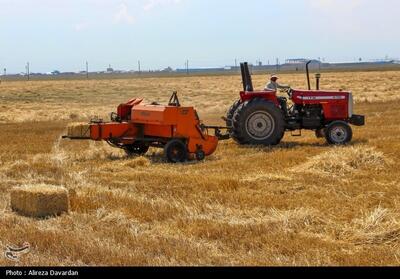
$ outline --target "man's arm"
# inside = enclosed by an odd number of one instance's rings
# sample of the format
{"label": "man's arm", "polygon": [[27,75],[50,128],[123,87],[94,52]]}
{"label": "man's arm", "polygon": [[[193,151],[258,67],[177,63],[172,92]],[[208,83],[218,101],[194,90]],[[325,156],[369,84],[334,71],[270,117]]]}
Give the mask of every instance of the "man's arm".
{"label": "man's arm", "polygon": [[290,89],[290,85],[283,85],[277,84],[277,88],[282,89]]}

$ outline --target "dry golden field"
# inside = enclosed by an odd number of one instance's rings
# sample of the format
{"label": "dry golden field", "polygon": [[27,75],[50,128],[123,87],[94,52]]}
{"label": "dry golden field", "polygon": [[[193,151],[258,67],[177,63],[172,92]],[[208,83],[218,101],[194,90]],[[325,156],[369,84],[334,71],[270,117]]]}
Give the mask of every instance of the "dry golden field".
{"label": "dry golden field", "polygon": [[[216,153],[203,162],[172,165],[165,162],[159,150],[153,149],[144,157],[127,159],[123,152],[101,143],[60,140],[68,123],[85,120],[96,114],[106,119],[108,113],[115,110],[117,105],[133,97],[144,97],[149,101],[167,102],[172,90],[177,90],[183,105],[194,105],[205,123],[222,124],[220,118],[237,97],[241,84],[240,76],[224,76],[64,81],[8,81],[0,84],[0,265],[264,265],[296,265],[400,265],[400,170],[398,166],[400,154],[400,71],[328,73],[323,75],[322,87],[332,89],[342,88],[353,91],[356,103],[355,112],[367,115],[367,126],[354,128],[354,139],[351,145],[338,148],[328,146],[311,132],[304,132],[300,138],[287,135],[279,146],[271,148],[239,146],[232,141],[221,142]],[[34,184],[63,185],[69,190],[71,198],[71,212],[56,218],[34,219],[20,216],[12,212],[9,205],[10,189],[15,186]],[[29,242],[32,250],[15,263],[5,259],[1,250],[7,245],[20,245]],[[294,87],[305,88],[304,74],[282,74],[281,81]],[[256,87],[262,88],[268,76],[258,75],[253,77]]]}

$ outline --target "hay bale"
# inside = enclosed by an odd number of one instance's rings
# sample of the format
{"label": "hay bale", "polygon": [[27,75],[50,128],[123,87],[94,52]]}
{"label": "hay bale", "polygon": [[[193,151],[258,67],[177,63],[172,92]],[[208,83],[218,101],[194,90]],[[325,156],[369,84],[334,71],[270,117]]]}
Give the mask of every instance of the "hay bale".
{"label": "hay bale", "polygon": [[375,148],[362,145],[358,146],[342,147],[337,147],[325,152],[310,158],[303,164],[293,167],[291,171],[299,173],[308,173],[326,176],[345,176],[351,173],[365,169],[381,169],[391,162],[382,152],[375,150]]}
{"label": "hay bale", "polygon": [[44,217],[58,215],[69,210],[69,197],[67,188],[47,185],[24,185],[26,186],[16,187],[11,190],[11,206],[12,210],[29,217]]}
{"label": "hay bale", "polygon": [[71,123],[73,124],[69,124],[67,128],[68,129],[67,136],[70,138],[85,139],[89,139],[90,137],[90,124],[84,123]]}

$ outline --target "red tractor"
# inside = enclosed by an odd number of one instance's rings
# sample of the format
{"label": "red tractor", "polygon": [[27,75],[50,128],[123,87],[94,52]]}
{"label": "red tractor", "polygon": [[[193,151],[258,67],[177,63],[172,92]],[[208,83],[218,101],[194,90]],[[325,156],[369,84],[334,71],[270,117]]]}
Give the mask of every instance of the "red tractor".
{"label": "red tractor", "polygon": [[[291,89],[285,90],[289,98],[283,97],[278,97],[276,91],[267,90],[259,91],[254,91],[251,77],[247,63],[241,63],[241,71],[243,83],[243,91],[240,92],[240,99],[235,102],[229,110],[225,119],[231,137],[237,142],[241,144],[264,145],[278,145],[284,136],[285,131],[293,131],[305,129],[312,130],[316,132],[317,137],[325,137],[329,144],[343,145],[350,142],[352,138],[352,130],[350,124],[358,126],[365,126],[365,117],[361,115],[357,115],[353,113],[353,98],[351,92],[339,91],[327,91],[319,89],[319,81],[320,75],[316,74],[317,82],[317,90],[311,90],[308,65],[312,62],[311,61],[306,64],[307,74],[308,90],[303,90]],[[289,106],[289,99],[291,103]]]}

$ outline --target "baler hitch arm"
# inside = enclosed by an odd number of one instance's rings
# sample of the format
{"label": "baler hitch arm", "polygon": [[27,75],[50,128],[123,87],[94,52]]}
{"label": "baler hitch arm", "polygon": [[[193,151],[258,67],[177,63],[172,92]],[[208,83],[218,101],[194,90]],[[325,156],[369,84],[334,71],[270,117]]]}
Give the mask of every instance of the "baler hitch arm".
{"label": "baler hitch arm", "polygon": [[[228,131],[228,127],[216,126],[211,126],[201,125],[201,128],[207,130],[209,129],[214,130],[214,134],[220,141],[222,140],[226,140],[230,139],[230,136]],[[223,134],[221,130],[226,130],[225,134],[224,132]]]}

